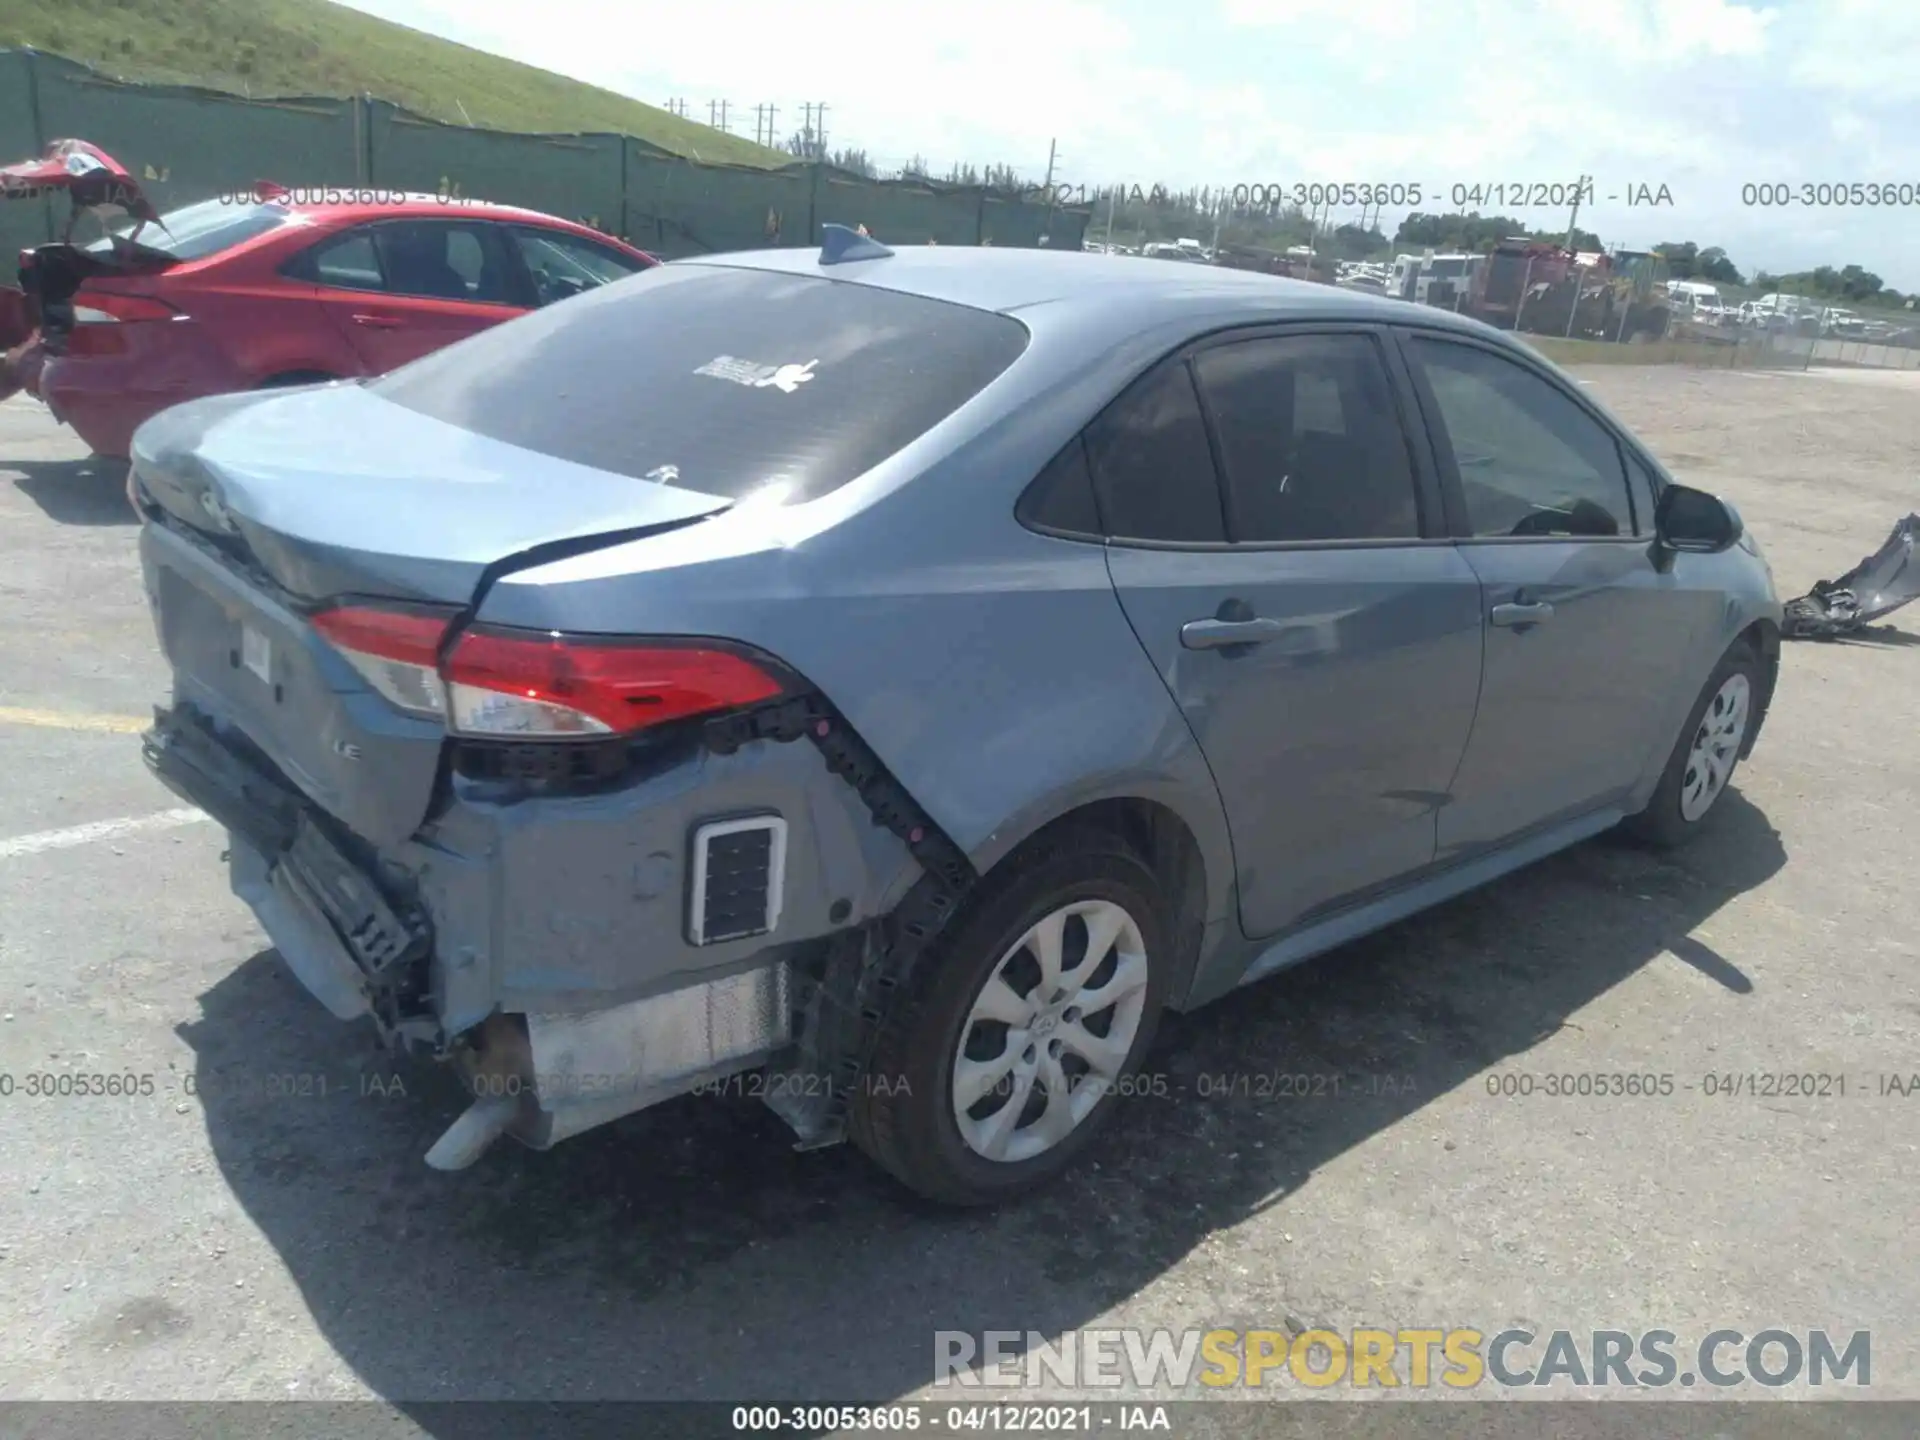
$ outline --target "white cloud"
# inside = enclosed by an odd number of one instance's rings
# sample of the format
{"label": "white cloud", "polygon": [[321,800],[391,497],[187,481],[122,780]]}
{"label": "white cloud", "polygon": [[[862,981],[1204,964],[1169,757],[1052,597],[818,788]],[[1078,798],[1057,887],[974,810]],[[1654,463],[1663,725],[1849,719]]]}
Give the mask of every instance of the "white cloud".
{"label": "white cloud", "polygon": [[[755,103],[779,104],[779,134],[798,128],[801,102],[826,102],[829,144],[858,146],[883,161],[1010,163],[1037,179],[1057,138],[1061,179],[1085,185],[1353,181],[1418,182],[1445,209],[1450,186],[1594,178],[1596,198],[1579,220],[1611,242],[1639,246],[1676,238],[1724,246],[1745,269],[1859,261],[1902,287],[1920,287],[1920,212],[1757,209],[1741,205],[1741,185],[1755,181],[1920,180],[1920,4],[1913,0],[1481,0],[1193,0],[1175,7],[1134,0],[974,0],[964,8],[896,0],[706,0],[701,5],[633,7],[622,0],[547,0],[530,26],[522,0],[355,0],[360,8],[659,103],[676,95],[701,119],[711,98],[731,101],[736,133],[750,133]],[[1628,207],[1623,197],[1637,185],[1670,188],[1673,208]],[[1521,211],[1494,205],[1542,227],[1565,221],[1565,211]]]}

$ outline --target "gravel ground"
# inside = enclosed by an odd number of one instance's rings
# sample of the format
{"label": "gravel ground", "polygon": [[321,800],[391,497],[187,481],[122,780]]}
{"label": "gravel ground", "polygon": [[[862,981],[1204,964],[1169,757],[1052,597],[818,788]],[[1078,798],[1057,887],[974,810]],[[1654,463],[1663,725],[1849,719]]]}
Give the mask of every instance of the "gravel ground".
{"label": "gravel ground", "polygon": [[[389,1064],[300,992],[224,882],[220,832],[187,816],[141,769],[134,735],[165,682],[143,605],[119,473],[91,461],[35,406],[0,407],[0,1074],[16,1078],[0,1117],[0,1398],[833,1398],[884,1401],[930,1385],[935,1330],[1329,1326],[1673,1330],[1688,1344],[1717,1328],[1873,1330],[1873,1395],[1920,1399],[1920,1268],[1911,1263],[1920,1099],[1878,1093],[1879,1077],[1920,1072],[1913,877],[1920,868],[1920,606],[1871,642],[1790,646],[1770,726],[1711,837],[1675,860],[1596,841],[1168,1026],[1151,1066],[1164,1093],[1132,1101],[1085,1171],[1027,1204],[990,1215],[937,1215],[907,1200],[850,1149],[795,1155],[778,1120],[751,1101],[685,1099],[536,1155],[509,1144],[457,1177],[427,1171],[419,1157],[460,1106],[445,1077]],[[1756,374],[1608,366],[1582,375],[1682,476],[1734,499],[1767,549],[1784,595],[1849,567],[1920,501],[1920,376]],[[1495,1098],[1488,1077],[1586,1071],[1671,1073],[1676,1092],[1655,1098]],[[1846,1075],[1845,1098],[1706,1097],[1709,1072]],[[24,1098],[27,1075],[130,1072],[152,1091],[133,1098]],[[1280,1072],[1344,1077],[1338,1095],[1213,1094],[1213,1076]]]}

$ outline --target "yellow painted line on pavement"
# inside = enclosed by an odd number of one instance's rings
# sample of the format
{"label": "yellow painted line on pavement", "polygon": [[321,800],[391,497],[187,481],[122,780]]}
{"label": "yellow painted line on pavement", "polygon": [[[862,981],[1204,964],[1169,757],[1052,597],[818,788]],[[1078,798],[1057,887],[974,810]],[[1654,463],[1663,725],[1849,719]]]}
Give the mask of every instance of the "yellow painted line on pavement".
{"label": "yellow painted line on pavement", "polygon": [[40,728],[120,734],[139,734],[151,726],[151,718],[0,706],[0,725],[15,725]]}

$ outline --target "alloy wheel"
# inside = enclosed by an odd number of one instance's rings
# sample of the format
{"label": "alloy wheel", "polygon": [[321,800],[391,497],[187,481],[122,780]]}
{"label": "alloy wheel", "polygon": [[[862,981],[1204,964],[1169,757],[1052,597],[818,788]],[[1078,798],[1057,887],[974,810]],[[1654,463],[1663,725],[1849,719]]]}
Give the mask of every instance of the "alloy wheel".
{"label": "alloy wheel", "polygon": [[1139,1032],[1147,995],[1149,963],[1140,927],[1122,906],[1105,899],[1064,904],[1041,918],[1006,951],[978,993],[964,1023],[952,1067],[952,1109],[962,1139],[971,1151],[992,1162],[1017,1163],[1044,1154],[1066,1139],[1118,1083]]}
{"label": "alloy wheel", "polygon": [[1701,716],[1687,760],[1680,789],[1681,816],[1688,822],[1697,821],[1706,813],[1724,789],[1736,763],[1750,714],[1751,684],[1744,673],[1728,674]]}

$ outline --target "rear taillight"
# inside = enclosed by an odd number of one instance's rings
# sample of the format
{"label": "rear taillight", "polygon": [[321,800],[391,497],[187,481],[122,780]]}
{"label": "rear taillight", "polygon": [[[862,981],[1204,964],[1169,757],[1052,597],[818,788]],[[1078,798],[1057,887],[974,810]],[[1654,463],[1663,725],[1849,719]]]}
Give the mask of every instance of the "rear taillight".
{"label": "rear taillight", "polygon": [[439,657],[452,614],[425,609],[343,606],[316,614],[312,624],[384,698],[410,714],[444,720],[454,734],[497,739],[607,738],[631,733],[677,719],[726,711],[772,699],[785,690],[784,682],[746,656],[714,643],[655,639],[633,640],[481,626],[463,632],[442,662]]}
{"label": "rear taillight", "polygon": [[445,713],[445,690],[437,670],[437,653],[454,612],[342,606],[314,615],[312,624],[374,689],[397,707],[416,716],[442,718]]}
{"label": "rear taillight", "polygon": [[148,297],[86,290],[83,303],[77,300],[71,308],[74,324],[113,324],[171,320],[181,313],[176,308],[162,301]]}
{"label": "rear taillight", "polygon": [[719,712],[771,699],[782,692],[782,683],[744,657],[716,647],[656,641],[631,641],[478,627],[463,634],[448,657],[442,673],[447,684],[450,729],[473,736],[558,738],[620,735],[688,716]]}
{"label": "rear taillight", "polygon": [[123,355],[128,349],[127,325],[184,318],[173,306],[148,297],[86,291],[70,308],[72,325],[64,340],[64,353],[73,356]]}

